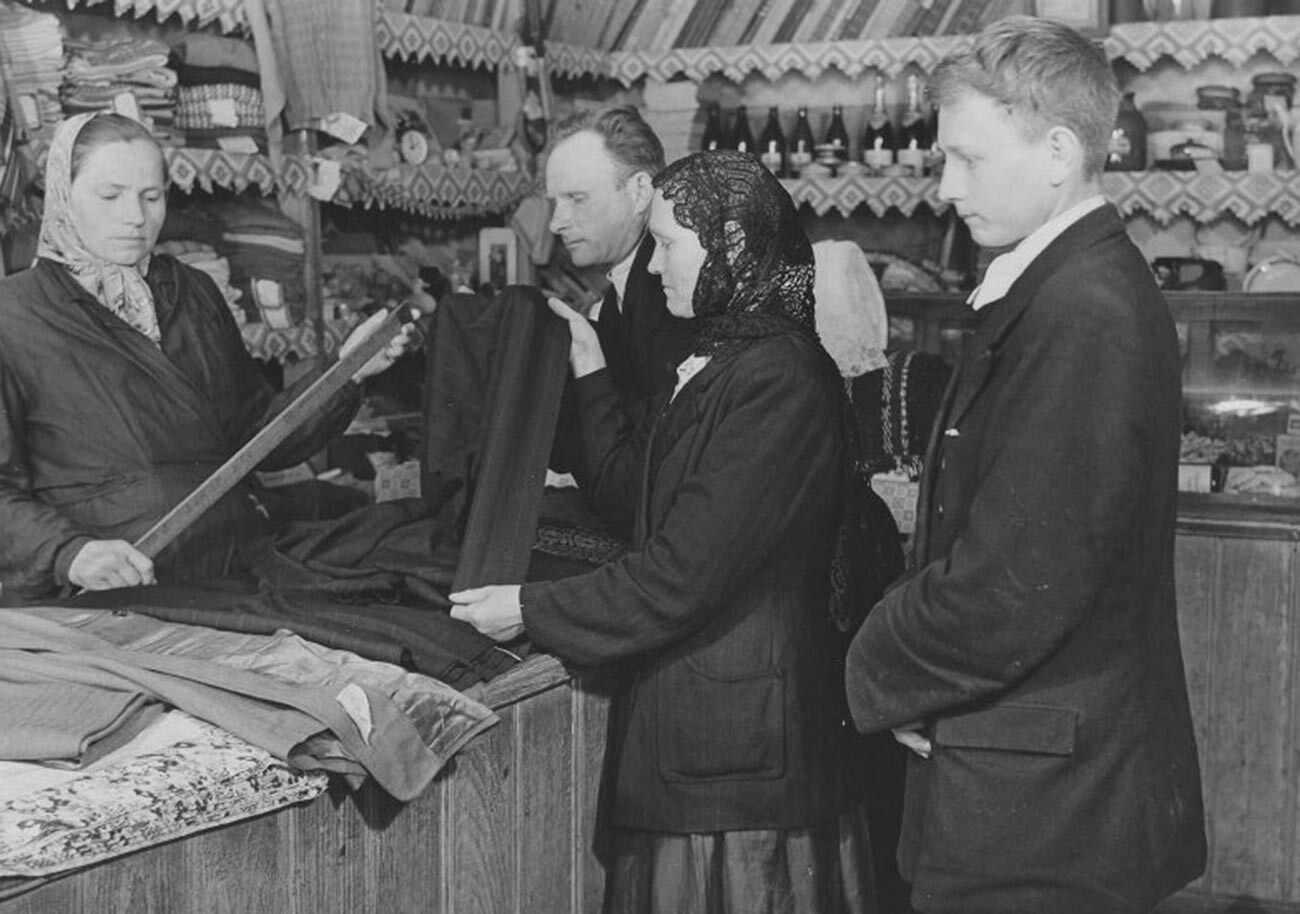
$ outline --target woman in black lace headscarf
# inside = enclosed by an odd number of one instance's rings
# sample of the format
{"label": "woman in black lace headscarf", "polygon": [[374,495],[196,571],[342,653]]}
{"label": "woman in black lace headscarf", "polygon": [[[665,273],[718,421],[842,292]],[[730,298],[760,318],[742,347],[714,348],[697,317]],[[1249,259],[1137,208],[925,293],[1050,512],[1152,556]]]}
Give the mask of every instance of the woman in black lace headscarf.
{"label": "woman in black lace headscarf", "polygon": [[842,690],[834,657],[837,633],[829,615],[832,559],[843,514],[845,447],[841,380],[813,331],[813,253],[787,193],[756,159],[740,153],[710,152],[679,160],[656,178],[649,228],[657,246],[649,268],[662,276],[669,311],[696,319],[698,339],[650,428],[634,429],[625,420],[589,323],[559,302],[552,306],[570,321],[573,366],[587,461],[641,482],[632,547],[626,555],[578,578],[453,593],[454,614],[501,641],[526,630],[535,644],[575,665],[618,665],[632,675],[612,711],[607,765],[610,837],[606,912],[873,912],[867,832],[848,789]]}

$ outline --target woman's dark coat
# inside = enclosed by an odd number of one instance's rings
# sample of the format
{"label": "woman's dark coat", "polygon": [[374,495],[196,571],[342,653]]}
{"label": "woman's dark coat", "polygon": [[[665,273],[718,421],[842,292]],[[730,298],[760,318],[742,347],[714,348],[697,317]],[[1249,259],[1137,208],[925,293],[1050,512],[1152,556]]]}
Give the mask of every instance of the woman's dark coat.
{"label": "woman's dark coat", "polygon": [[618,414],[618,395],[603,371],[577,382],[589,466],[641,480],[632,551],[622,559],[576,579],[523,585],[521,596],[525,626],[537,645],[581,666],[620,662],[635,671],[614,712],[611,742],[615,825],[674,832],[797,827],[833,818],[843,810],[842,689],[835,679],[827,609],[832,541],[841,515],[843,447],[839,380],[832,362],[811,338],[789,333],[756,343],[734,355],[715,357],[660,414],[649,441],[649,458]]}
{"label": "woman's dark coat", "polygon": [[[34,268],[0,280],[0,574],[0,600],[11,605],[50,597],[66,584],[69,566],[80,547],[92,539],[135,539],[215,469],[314,378],[308,374],[277,398],[249,354],[223,297],[207,275],[162,255],[153,257],[148,279],[154,294],[162,338],[162,350],[95,301],[60,265],[38,260]],[[237,488],[156,559],[160,580],[219,576],[241,564],[238,553],[259,530],[246,489]],[[267,469],[292,465],[316,451],[349,421],[359,403],[359,389],[350,383],[316,420],[297,430],[262,466]]]}

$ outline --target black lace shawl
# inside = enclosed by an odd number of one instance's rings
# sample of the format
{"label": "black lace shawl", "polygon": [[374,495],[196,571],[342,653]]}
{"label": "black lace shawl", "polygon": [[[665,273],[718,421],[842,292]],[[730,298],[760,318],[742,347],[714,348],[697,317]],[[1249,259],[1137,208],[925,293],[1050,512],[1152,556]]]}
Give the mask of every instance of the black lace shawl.
{"label": "black lace shawl", "polygon": [[[706,254],[692,299],[698,336],[693,351],[703,356],[734,352],[762,338],[796,330],[817,340],[813,291],[815,271],[811,244],[799,223],[794,202],[776,178],[754,156],[732,151],[709,151],[679,159],[655,177],[654,184],[672,204],[676,222],[696,233]],[[847,643],[884,587],[876,578],[883,568],[868,568],[867,538],[875,535],[867,529],[862,497],[873,497],[867,484],[857,478],[853,470],[857,444],[847,397],[841,397],[841,419],[848,456],[843,465],[844,506],[832,554],[829,619]]]}
{"label": "black lace shawl", "polygon": [[697,328],[696,354],[711,355],[742,347],[751,341],[796,329],[814,335],[814,261],[811,245],[798,220],[795,205],[777,179],[753,155],[729,151],[710,151],[685,157],[668,166],[654,179],[654,185],[671,204],[677,222],[697,235],[706,255],[694,292],[693,305]]}

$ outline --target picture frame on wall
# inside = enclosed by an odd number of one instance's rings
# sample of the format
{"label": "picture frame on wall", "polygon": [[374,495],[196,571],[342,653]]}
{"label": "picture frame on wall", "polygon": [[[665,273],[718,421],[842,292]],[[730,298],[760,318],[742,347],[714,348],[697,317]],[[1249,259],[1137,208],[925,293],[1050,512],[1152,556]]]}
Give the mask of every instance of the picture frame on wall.
{"label": "picture frame on wall", "polygon": [[507,286],[518,282],[518,248],[516,235],[511,228],[483,228],[479,234],[479,285],[490,284],[495,291],[499,292]]}
{"label": "picture frame on wall", "polygon": [[1107,0],[1034,0],[1034,11],[1037,16],[1062,21],[1086,34],[1100,37],[1105,35],[1109,27],[1109,13]]}

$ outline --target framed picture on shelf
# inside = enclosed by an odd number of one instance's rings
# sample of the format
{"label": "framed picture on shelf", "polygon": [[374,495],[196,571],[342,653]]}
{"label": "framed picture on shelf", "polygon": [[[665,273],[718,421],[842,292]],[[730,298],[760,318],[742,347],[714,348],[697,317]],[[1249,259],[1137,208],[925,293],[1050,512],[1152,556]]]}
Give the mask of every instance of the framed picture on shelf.
{"label": "framed picture on shelf", "polygon": [[517,242],[514,231],[509,228],[483,228],[479,234],[479,283],[491,285],[496,292],[518,281]]}
{"label": "framed picture on shelf", "polygon": [[1034,0],[1034,11],[1037,16],[1062,21],[1088,35],[1103,36],[1109,27],[1108,3],[1104,0]]}

